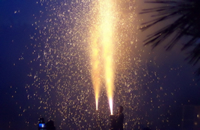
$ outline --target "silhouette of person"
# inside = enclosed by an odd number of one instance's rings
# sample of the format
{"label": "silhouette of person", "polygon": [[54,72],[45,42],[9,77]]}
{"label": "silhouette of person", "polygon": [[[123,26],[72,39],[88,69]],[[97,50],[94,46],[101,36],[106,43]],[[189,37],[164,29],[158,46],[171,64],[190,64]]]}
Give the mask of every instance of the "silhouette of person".
{"label": "silhouette of person", "polygon": [[45,122],[44,118],[41,117],[39,120],[38,125],[38,130],[46,129]]}
{"label": "silhouette of person", "polygon": [[56,130],[55,126],[54,125],[54,121],[50,120],[50,121],[46,123],[46,129],[49,130]]}
{"label": "silhouette of person", "polygon": [[143,128],[143,130],[152,130],[148,127],[144,127],[146,128]]}
{"label": "silhouette of person", "polygon": [[123,108],[124,107],[121,106],[117,107],[118,114],[117,112],[116,116],[116,130],[123,130],[123,127],[124,115],[122,112],[123,112]]}

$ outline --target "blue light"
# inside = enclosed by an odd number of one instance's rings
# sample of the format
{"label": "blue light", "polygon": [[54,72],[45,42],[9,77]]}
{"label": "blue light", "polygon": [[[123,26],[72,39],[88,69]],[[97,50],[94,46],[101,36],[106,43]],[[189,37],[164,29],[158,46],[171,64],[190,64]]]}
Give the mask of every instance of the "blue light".
{"label": "blue light", "polygon": [[39,123],[39,128],[44,128],[45,126],[45,124],[43,123]]}

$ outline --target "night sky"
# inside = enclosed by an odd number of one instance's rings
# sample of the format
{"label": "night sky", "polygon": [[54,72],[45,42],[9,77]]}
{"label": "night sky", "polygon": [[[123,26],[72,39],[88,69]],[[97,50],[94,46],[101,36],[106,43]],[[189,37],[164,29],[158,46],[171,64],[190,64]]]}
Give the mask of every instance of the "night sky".
{"label": "night sky", "polygon": [[[90,25],[89,21],[94,19],[89,17],[95,12],[91,9],[94,2],[87,0],[60,0],[50,1],[4,0],[0,0],[0,100],[0,130],[4,130],[8,129],[15,130],[33,130],[37,129],[37,122],[39,117],[44,117],[46,122],[50,119],[54,120],[57,129],[85,129],[95,127],[95,103],[93,90],[90,75],[90,68],[87,44],[89,34],[87,30]],[[163,24],[152,28],[144,32],[139,31],[137,28],[148,16],[137,15],[142,8],[151,7],[148,5],[142,6],[144,2],[126,1],[121,3],[118,10],[124,15],[119,15],[120,18],[118,27],[119,31],[119,41],[116,45],[117,56],[116,60],[117,68],[115,83],[116,88],[114,99],[114,111],[118,105],[124,106],[124,112],[125,116],[124,127],[128,130],[133,128],[137,129],[148,126],[153,129],[170,130],[173,128],[177,130],[181,128],[181,114],[183,105],[200,105],[199,98],[199,87],[198,77],[194,73],[198,66],[193,66],[185,60],[187,52],[180,52],[181,44],[176,46],[171,51],[165,51],[164,44],[152,50],[150,46],[144,46],[143,41],[147,35]],[[109,110],[105,90],[102,90],[99,104],[100,108],[102,128],[108,128]],[[134,17],[129,21],[130,16]]]}

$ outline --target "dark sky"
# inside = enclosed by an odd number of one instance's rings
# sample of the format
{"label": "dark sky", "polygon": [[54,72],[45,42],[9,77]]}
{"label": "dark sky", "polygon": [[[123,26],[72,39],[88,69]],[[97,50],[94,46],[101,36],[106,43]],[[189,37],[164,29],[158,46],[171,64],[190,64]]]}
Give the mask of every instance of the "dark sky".
{"label": "dark sky", "polygon": [[[76,53],[81,54],[81,50],[77,50],[76,46],[72,47],[64,44],[54,45],[60,39],[50,40],[48,45],[61,49],[53,53],[47,52],[49,60],[57,58],[56,66],[49,69],[44,65],[47,60],[37,60],[39,56],[45,59],[46,40],[51,34],[56,32],[50,31],[41,35],[40,30],[36,30],[37,26],[31,26],[34,22],[42,19],[46,19],[46,16],[40,19],[41,11],[45,12],[44,7],[34,1],[20,0],[0,0],[0,87],[0,130],[10,129],[13,130],[33,130],[37,128],[37,123],[38,117],[43,116],[50,119],[49,116],[51,113],[57,127],[63,122],[71,123],[71,125],[61,125],[63,129],[70,128],[81,128],[75,123],[82,124],[78,121],[81,120],[77,114],[83,114],[84,119],[90,121],[90,117],[88,113],[84,115],[85,109],[94,105],[85,105],[91,101],[92,96],[88,94],[86,98],[88,101],[83,103],[76,98],[77,95],[80,96],[82,92],[87,90],[83,87],[87,82],[91,82],[89,78],[84,78],[74,75],[74,72],[81,71],[80,76],[82,72],[73,61],[83,61],[76,57]],[[180,122],[182,105],[200,105],[199,98],[199,83],[194,73],[197,67],[189,64],[184,60],[186,56],[184,52],[180,52],[179,45],[170,51],[166,52],[162,46],[151,50],[150,46],[143,47],[143,38],[154,29],[144,33],[139,33],[137,45],[138,49],[135,49],[134,56],[129,57],[136,60],[132,61],[133,67],[130,77],[122,78],[121,74],[117,73],[118,81],[115,81],[122,86],[137,79],[137,82],[131,83],[129,88],[124,89],[118,86],[116,90],[116,105],[119,105],[119,102],[126,101],[125,115],[126,123],[132,120],[144,123],[142,126],[146,126],[146,120],[150,121],[153,128],[168,128],[173,127],[177,129]],[[55,88],[61,88],[61,84],[69,83],[68,87],[80,80],[85,82],[76,90],[71,87],[59,90]],[[45,106],[41,104],[41,100],[49,99],[47,102],[51,109],[39,109]],[[51,91],[44,91],[43,86],[47,85],[46,80],[50,86],[57,86]],[[135,95],[134,101],[131,101],[131,96],[124,101],[127,91],[131,91],[127,94]],[[54,54],[62,56],[69,52],[71,54],[66,59],[58,58]],[[69,98],[63,98],[62,91],[70,94]],[[138,106],[134,113],[129,108],[137,105]],[[66,99],[66,111],[61,105]],[[60,62],[67,60],[67,66],[63,66]],[[66,115],[72,119],[65,120],[63,115]],[[61,50],[63,46],[67,48],[65,53]],[[126,128],[129,129],[132,127],[129,122]],[[58,27],[57,36],[62,30]],[[54,66],[54,60],[48,64]],[[67,39],[66,42],[73,42],[71,39]],[[165,120],[169,120],[174,123],[170,124]],[[61,71],[67,69],[66,74]],[[76,108],[71,107],[77,103]],[[82,76],[88,76],[88,72]],[[87,127],[87,123],[81,123]],[[157,118],[152,121],[153,116]],[[66,77],[67,74],[73,77]],[[107,98],[102,96],[103,100]],[[78,119],[73,121],[74,117]],[[166,122],[161,124],[162,120]],[[54,24],[56,29],[57,24]],[[70,110],[67,109],[69,105]],[[60,40],[61,43],[65,42]],[[68,81],[62,81],[63,79]],[[41,84],[41,90],[39,88]]]}
{"label": "dark sky", "polygon": [[37,1],[33,0],[32,1],[20,0],[1,0],[0,3],[0,12],[1,10],[0,17],[1,21],[0,22],[1,23],[7,24],[12,21],[18,23],[31,23],[35,20],[34,19],[33,15],[35,14],[35,15],[39,14],[39,11],[43,9],[42,8],[39,4],[36,4]]}

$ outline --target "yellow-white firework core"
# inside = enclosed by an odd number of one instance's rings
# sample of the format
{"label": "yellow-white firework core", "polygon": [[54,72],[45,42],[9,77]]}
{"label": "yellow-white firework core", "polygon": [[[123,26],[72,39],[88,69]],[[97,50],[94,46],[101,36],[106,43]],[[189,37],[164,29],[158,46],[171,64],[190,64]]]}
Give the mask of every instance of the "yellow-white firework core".
{"label": "yellow-white firework core", "polygon": [[100,3],[100,16],[101,20],[100,24],[101,32],[101,43],[103,51],[102,53],[103,57],[102,55],[104,66],[104,74],[105,82],[107,93],[109,103],[111,114],[113,114],[113,104],[114,78],[114,62],[113,64],[114,59],[113,54],[114,56],[114,47],[113,43],[114,43],[113,39],[114,29],[114,4],[113,0],[101,0]]}

